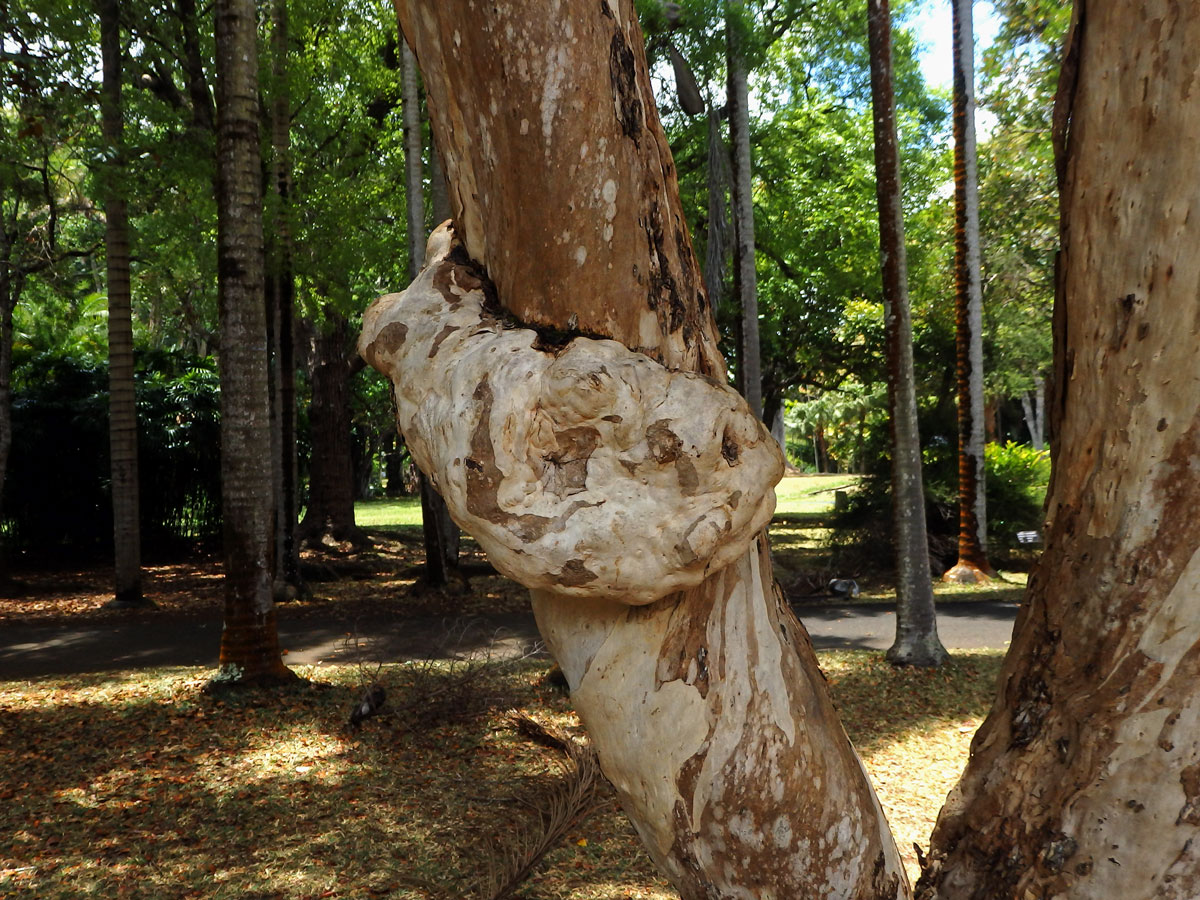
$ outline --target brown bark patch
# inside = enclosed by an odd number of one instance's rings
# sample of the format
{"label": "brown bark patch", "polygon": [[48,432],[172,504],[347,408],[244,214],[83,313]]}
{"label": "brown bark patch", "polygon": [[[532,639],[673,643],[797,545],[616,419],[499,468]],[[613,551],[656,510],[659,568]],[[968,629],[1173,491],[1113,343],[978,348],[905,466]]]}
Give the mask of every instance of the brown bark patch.
{"label": "brown bark patch", "polygon": [[600,442],[599,432],[593,427],[581,426],[564,430],[556,433],[557,448],[545,457],[547,467],[543,480],[547,491],[561,498],[584,491],[586,487],[588,461]]}
{"label": "brown bark patch", "polygon": [[671,420],[667,419],[661,419],[648,426],[645,433],[648,446],[652,457],[661,465],[665,465],[675,461],[682,455],[682,441],[668,426]]}
{"label": "brown bark patch", "polygon": [[623,134],[637,145],[642,131],[644,112],[637,86],[637,74],[634,54],[623,32],[618,29],[614,34],[610,47],[610,76],[614,100],[616,116]]}
{"label": "brown bark patch", "polygon": [[471,436],[471,456],[465,460],[468,510],[472,515],[503,526],[526,542],[533,542],[545,534],[552,522],[548,517],[529,514],[515,515],[502,509],[498,501],[498,489],[503,476],[495,464],[495,454],[490,432],[491,410],[494,398],[486,376],[478,385],[473,395],[480,408],[480,418]]}
{"label": "brown bark patch", "polygon": [[432,343],[427,356],[432,359],[436,356],[441,345],[445,339],[458,330],[457,326],[450,325],[446,325],[442,330],[435,338]]}
{"label": "brown bark patch", "polygon": [[580,586],[592,582],[597,578],[596,574],[588,570],[581,559],[571,559],[562,567],[560,578],[563,584],[569,586]]}
{"label": "brown bark patch", "polygon": [[[669,620],[667,632],[660,649],[656,673],[656,689],[671,681],[681,680],[695,687],[702,697],[707,697],[710,679],[707,634],[708,624],[716,599],[712,592],[691,589],[681,595],[672,595],[661,602],[677,602]],[[679,786],[690,803],[692,789],[684,790],[682,775]],[[700,769],[697,762],[696,773]]]}
{"label": "brown bark patch", "polygon": [[366,360],[372,367],[379,368],[381,355],[393,353],[403,345],[407,337],[408,329],[407,325],[401,322],[391,322],[382,329],[374,340],[365,349],[364,356]]}
{"label": "brown bark patch", "polygon": [[1185,802],[1179,813],[1176,824],[1200,825],[1200,762],[1184,769],[1180,776],[1180,782],[1185,794]]}

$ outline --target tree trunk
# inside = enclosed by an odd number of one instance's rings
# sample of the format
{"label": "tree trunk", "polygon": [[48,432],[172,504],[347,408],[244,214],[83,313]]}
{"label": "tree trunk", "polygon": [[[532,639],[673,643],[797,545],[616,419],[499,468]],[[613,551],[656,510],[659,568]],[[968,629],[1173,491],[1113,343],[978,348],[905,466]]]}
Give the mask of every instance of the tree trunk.
{"label": "tree trunk", "polygon": [[758,417],[762,417],[762,381],[758,313],[754,220],[748,98],[748,80],[740,19],[741,3],[732,3],[726,17],[729,116],[731,141],[733,149],[733,194],[735,249],[734,254],[741,318],[741,340],[739,365],[743,392],[748,404]]}
{"label": "tree trunk", "polygon": [[1044,417],[1045,401],[1045,394],[1043,382],[1039,380],[1034,390],[1023,392],[1020,399],[1024,419],[1029,432],[1031,445],[1037,450],[1042,450],[1045,446]]}
{"label": "tree trunk", "polygon": [[268,342],[271,349],[272,447],[276,504],[275,543],[277,561],[274,589],[275,599],[295,599],[307,591],[301,572],[297,537],[298,487],[296,444],[296,381],[294,308],[295,292],[291,230],[291,162],[290,123],[291,111],[287,64],[289,33],[287,0],[274,0],[272,40],[272,101],[270,119],[272,151],[271,182],[274,195],[272,226],[267,244],[267,265]]}
{"label": "tree trunk", "polygon": [[[400,301],[393,296],[367,313],[361,350],[369,361],[392,374],[403,419],[438,426],[412,430],[410,449],[430,465],[457,517],[488,544],[494,563],[531,584],[538,625],[562,667],[607,773],[647,847],[687,900],[729,896],[906,897],[907,881],[875,796],[835,717],[807,636],[773,589],[764,525],[783,464],[773,440],[741,399],[723,384],[713,321],[683,221],[672,162],[657,118],[632,0],[563,7],[553,17],[533,1],[469,7],[468,0],[427,4],[398,0],[401,22],[425,72],[434,129],[444,148],[461,248],[436,232],[431,264]],[[494,297],[516,318],[554,331],[503,328],[484,310]],[[562,331],[611,336],[626,345],[578,338],[565,347]],[[696,512],[707,510],[680,532],[672,517]],[[437,315],[404,320],[406,302]]]}
{"label": "tree trunk", "polygon": [[1030,581],[992,712],[975,738],[968,767],[940,816],[920,891],[924,899],[1065,897],[1071,900],[1190,900],[1200,895],[1200,520],[1193,512],[1200,503],[1200,440],[1198,318],[1200,198],[1200,19],[1172,3],[1123,1],[1077,5],[1067,58],[1079,64],[1064,66],[1056,117],[1069,122],[1062,196],[1062,236],[1056,309],[1053,474],[1049,500],[1046,548]]}
{"label": "tree trunk", "polygon": [[[424,265],[426,230],[424,198],[422,119],[420,105],[420,82],[416,59],[408,43],[402,40],[403,121],[406,169],[406,198],[409,272],[413,279]],[[442,498],[425,474],[418,475],[422,514],[422,524],[425,554],[424,581],[432,587],[446,587],[450,582],[451,572],[458,562],[460,535]],[[441,208],[435,212],[450,217],[448,191],[440,164],[431,173],[432,194]],[[440,159],[434,138],[431,147],[431,161]]]}
{"label": "tree trunk", "polygon": [[972,13],[973,0],[953,0],[955,206],[957,407],[959,479],[959,534],[957,563],[942,576],[946,582],[975,583],[988,580],[994,573],[987,558],[984,449],[985,437],[982,336],[982,304],[977,161],[975,123],[974,52]]}
{"label": "tree trunk", "polygon": [[880,253],[887,331],[888,387],[892,441],[892,485],[897,575],[896,639],[886,655],[890,662],[903,665],[938,666],[948,657],[938,637],[928,555],[920,443],[918,429],[900,173],[892,74],[890,9],[887,0],[869,0],[868,15],[877,192],[880,228]]}
{"label": "tree trunk", "polygon": [[249,0],[217,0],[215,7],[217,78],[217,122],[218,290],[221,343],[220,356],[223,508],[225,561],[224,620],[220,658],[224,678],[246,684],[294,679],[281,660],[273,598],[274,550],[273,461],[269,452],[271,423],[268,372],[262,221],[255,7]]}
{"label": "tree trunk", "polygon": [[350,380],[352,373],[348,356],[351,342],[347,320],[327,309],[325,327],[318,326],[312,341],[311,398],[310,412],[311,444],[309,503],[298,533],[299,540],[315,543],[326,534],[338,541],[350,541],[356,544],[370,544],[366,534],[356,525],[354,508],[355,486],[351,440],[351,403]]}
{"label": "tree trunk", "polygon": [[18,294],[12,282],[10,259],[11,243],[4,228],[0,228],[0,281],[0,515],[3,511],[4,486],[12,441],[12,406],[11,383],[13,336],[13,314]]}
{"label": "tree trunk", "polygon": [[123,116],[121,93],[121,56],[118,0],[100,0],[99,13],[102,67],[101,117],[104,140],[110,157],[104,173],[105,240],[108,304],[110,458],[115,562],[115,588],[112,606],[137,607],[149,605],[143,595],[140,546],[137,413],[135,396],[130,264],[130,239],[126,202],[119,186],[124,179]]}

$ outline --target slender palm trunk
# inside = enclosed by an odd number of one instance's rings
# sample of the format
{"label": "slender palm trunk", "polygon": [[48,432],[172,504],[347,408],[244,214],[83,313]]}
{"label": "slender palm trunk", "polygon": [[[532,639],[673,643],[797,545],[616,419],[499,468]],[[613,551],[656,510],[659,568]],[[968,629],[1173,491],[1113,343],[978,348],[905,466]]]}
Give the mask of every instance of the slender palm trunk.
{"label": "slender palm trunk", "polygon": [[894,664],[939,666],[948,656],[938,637],[928,556],[920,446],[918,430],[901,188],[891,56],[891,24],[888,0],[869,0],[868,11],[877,193],[880,227],[880,254],[887,322],[888,387],[892,436],[892,484],[897,574],[897,628],[895,641],[887,655]]}
{"label": "slender palm trunk", "polygon": [[103,134],[111,157],[105,173],[105,236],[108,306],[110,455],[114,528],[115,576],[114,604],[122,606],[146,606],[142,590],[139,514],[138,435],[134,375],[129,228],[126,203],[119,185],[123,176],[123,113],[121,95],[121,59],[118,0],[99,0],[103,79],[101,109]]}
{"label": "slender palm trunk", "polygon": [[295,677],[282,663],[273,598],[274,566],[274,521],[273,460],[269,452],[271,427],[265,294],[255,6],[250,0],[216,0],[218,269],[220,336],[222,498],[223,502],[225,565],[224,627],[219,658],[224,672],[242,684],[288,680]]}
{"label": "slender palm trunk", "polygon": [[956,354],[958,397],[959,526],[958,563],[946,573],[943,580],[961,583],[978,583],[993,574],[987,555],[984,467],[985,423],[983,381],[981,264],[975,119],[974,52],[972,13],[973,0],[953,0],[955,196],[956,304]]}

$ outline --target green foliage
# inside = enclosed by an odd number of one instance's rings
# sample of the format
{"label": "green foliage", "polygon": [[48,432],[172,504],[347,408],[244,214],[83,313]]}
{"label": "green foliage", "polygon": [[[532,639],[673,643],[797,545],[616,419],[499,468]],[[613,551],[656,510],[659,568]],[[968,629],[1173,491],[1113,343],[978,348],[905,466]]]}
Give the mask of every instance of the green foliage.
{"label": "green foliage", "polygon": [[985,448],[985,466],[987,481],[986,499],[988,511],[989,542],[992,547],[1009,548],[1016,546],[1017,531],[1040,529],[1042,512],[1051,472],[1049,452],[1013,442],[988,444]]}
{"label": "green foliage", "polygon": [[[989,556],[995,563],[1017,547],[1016,532],[1041,528],[1043,505],[1050,472],[1049,454],[1018,443],[989,443],[985,448],[985,469]],[[879,546],[891,546],[891,488],[886,456],[881,454],[875,467],[859,483],[847,510],[835,517],[832,541],[835,551],[847,560],[862,561],[877,556]],[[956,562],[958,529],[957,458],[955,442],[939,439],[923,446],[924,485],[931,565],[938,575]]]}
{"label": "green foliage", "polygon": [[[103,550],[111,543],[112,523],[107,394],[108,382],[104,363],[61,354],[45,353],[22,359],[14,371],[14,434],[10,468],[17,475],[7,481],[4,500],[4,531],[11,546],[51,553],[68,548],[86,552]],[[220,499],[218,378],[211,364],[158,353],[144,360],[136,378],[139,425],[139,478],[143,543],[150,549],[164,549],[216,536],[220,527]]]}

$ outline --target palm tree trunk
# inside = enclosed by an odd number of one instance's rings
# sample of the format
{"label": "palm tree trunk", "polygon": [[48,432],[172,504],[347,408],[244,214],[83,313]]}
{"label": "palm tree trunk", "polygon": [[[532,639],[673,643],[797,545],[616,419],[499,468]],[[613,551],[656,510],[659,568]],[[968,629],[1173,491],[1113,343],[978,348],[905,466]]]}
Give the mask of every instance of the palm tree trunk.
{"label": "palm tree trunk", "polygon": [[944,574],[944,580],[959,583],[975,583],[987,580],[993,572],[986,554],[986,512],[984,482],[985,421],[983,388],[982,307],[974,83],[973,68],[974,47],[972,19],[973,0],[953,0],[955,192],[956,306],[956,338],[958,405],[959,514],[958,562]]}
{"label": "palm tree trunk", "polygon": [[265,294],[255,6],[250,0],[216,0],[217,122],[218,285],[221,348],[220,353],[223,512],[225,561],[224,624],[219,658],[225,678],[244,684],[290,680],[296,677],[282,664],[273,598],[274,566],[274,464],[270,454],[271,410],[269,388]]}
{"label": "palm tree trunk", "polygon": [[101,117],[105,142],[111,157],[105,168],[105,238],[108,302],[110,459],[114,531],[115,583],[113,606],[148,606],[143,594],[139,518],[138,435],[134,375],[134,356],[132,324],[129,227],[126,203],[119,186],[124,178],[123,117],[121,94],[121,59],[118,0],[99,0],[102,65]]}
{"label": "palm tree trunk", "polygon": [[891,662],[904,665],[939,666],[948,656],[938,637],[928,557],[920,443],[918,431],[899,161],[892,76],[890,11],[887,0],[869,0],[868,12],[877,189],[880,227],[880,253],[887,324],[888,389],[893,443],[892,475],[897,574],[897,636],[887,655]]}

